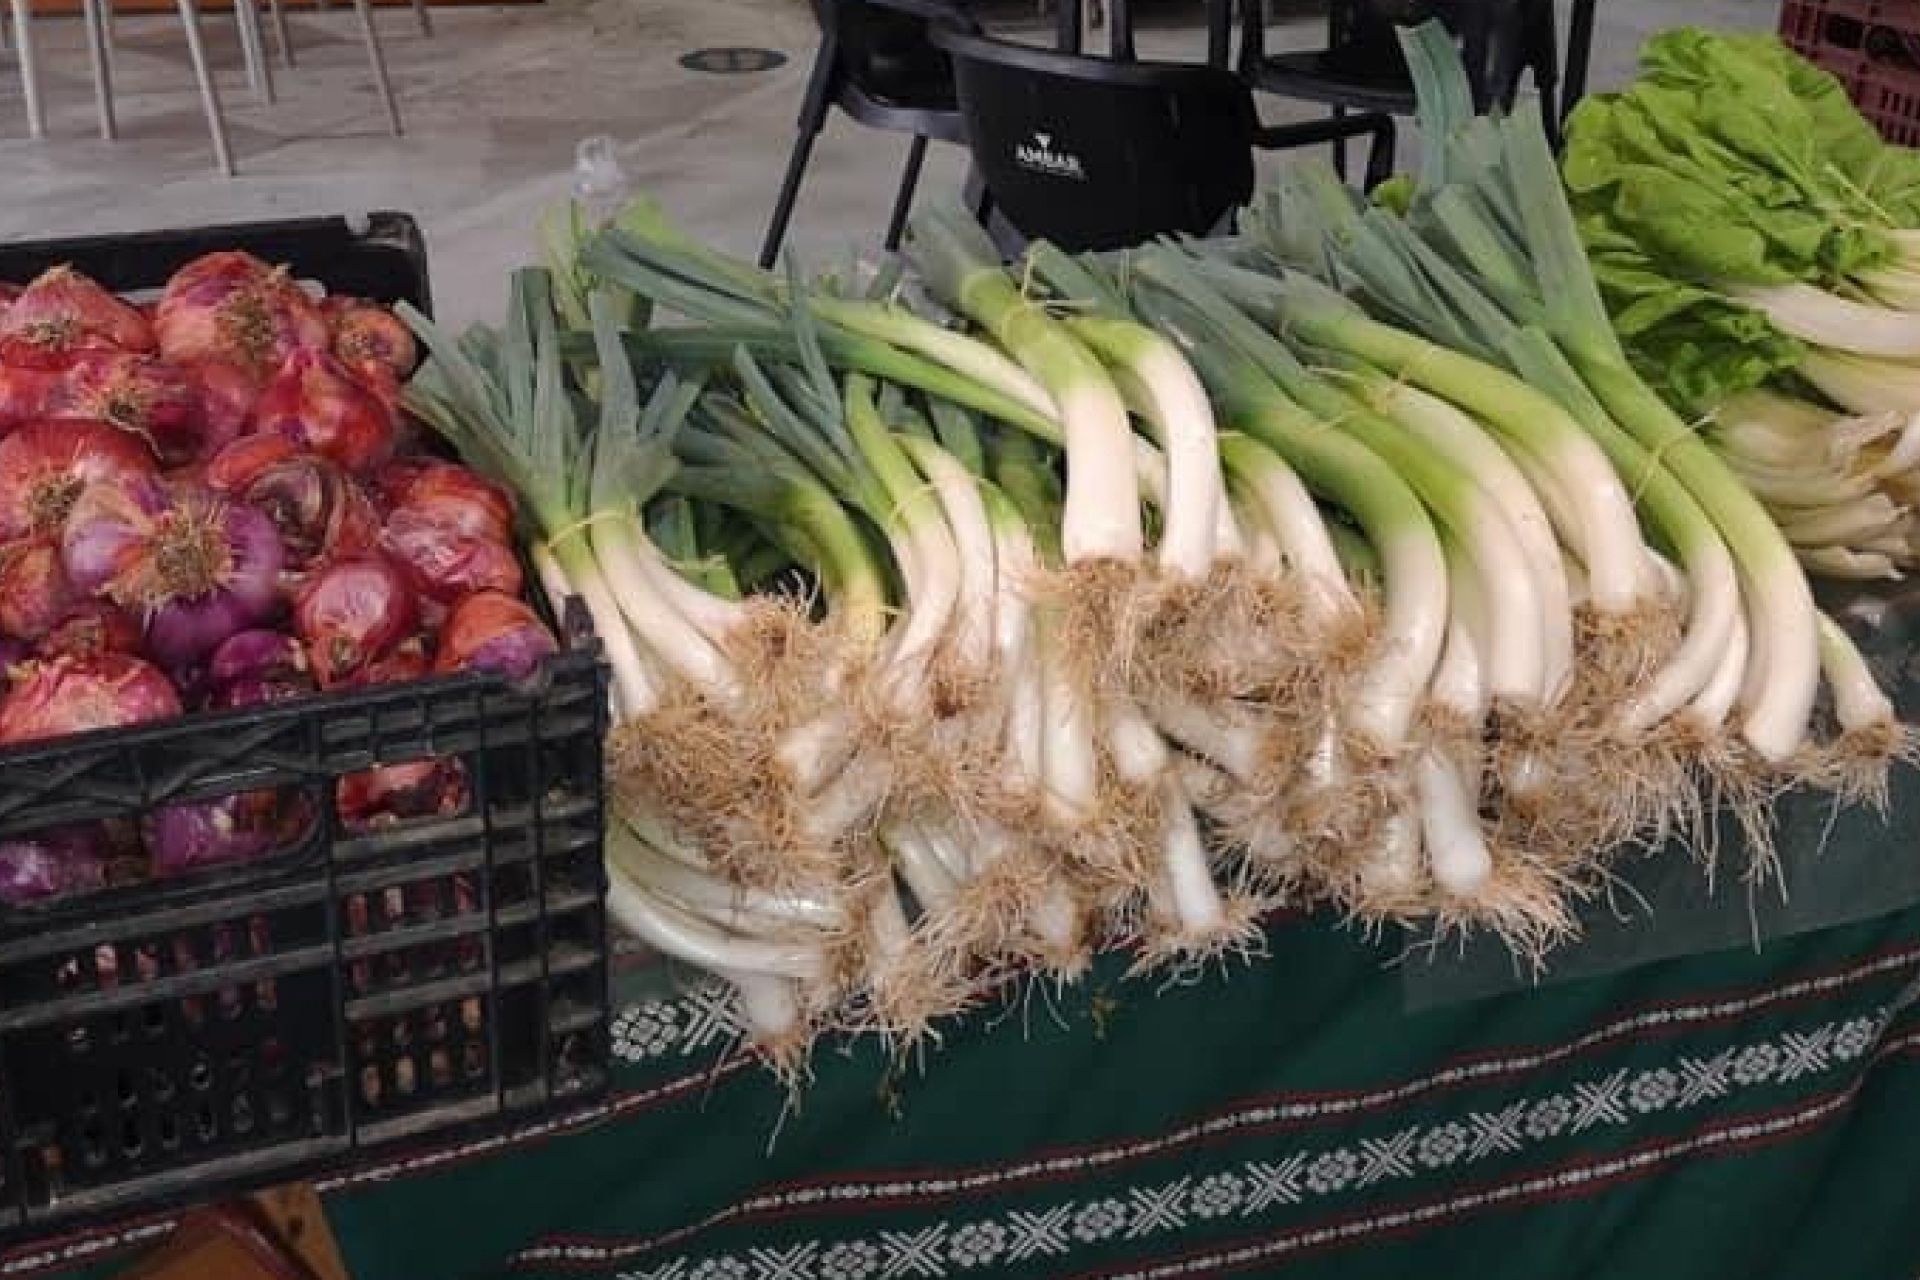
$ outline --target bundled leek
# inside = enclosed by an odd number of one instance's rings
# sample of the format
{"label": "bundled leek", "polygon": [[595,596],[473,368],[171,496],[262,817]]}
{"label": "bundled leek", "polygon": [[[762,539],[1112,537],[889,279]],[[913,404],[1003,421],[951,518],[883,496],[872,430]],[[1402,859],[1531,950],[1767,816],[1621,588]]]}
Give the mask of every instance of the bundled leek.
{"label": "bundled leek", "polygon": [[1530,961],[1574,933],[1578,900],[1605,887],[1622,850],[1679,839],[1710,855],[1712,818],[1731,806],[1765,872],[1770,799],[1793,784],[1872,801],[1911,740],[1846,635],[1816,611],[1796,554],[1860,573],[1895,565],[1914,440],[1893,420],[1833,421],[1774,392],[1748,392],[1699,432],[1651,392],[1616,339],[1536,124],[1465,118],[1457,75],[1428,36],[1411,46],[1428,137],[1444,140],[1398,214],[1367,207],[1321,167],[1297,166],[1248,213],[1246,240],[1148,247],[1116,258],[1074,257],[1043,243],[1009,266],[959,209],[923,210],[911,223],[910,268],[816,280],[764,272],[694,242],[643,204],[591,239],[556,238],[557,305],[541,272],[519,276],[509,325],[454,341],[421,322],[433,356],[414,403],[471,458],[525,495],[548,589],[587,598],[615,669],[617,723],[609,744],[615,913],[655,947],[735,981],[761,1043],[791,1068],[815,1033],[847,1027],[914,1042],[1011,973],[1070,979],[1099,945],[1133,946],[1143,967],[1183,970],[1256,945],[1261,910],[1325,902],[1368,925],[1494,931]]}

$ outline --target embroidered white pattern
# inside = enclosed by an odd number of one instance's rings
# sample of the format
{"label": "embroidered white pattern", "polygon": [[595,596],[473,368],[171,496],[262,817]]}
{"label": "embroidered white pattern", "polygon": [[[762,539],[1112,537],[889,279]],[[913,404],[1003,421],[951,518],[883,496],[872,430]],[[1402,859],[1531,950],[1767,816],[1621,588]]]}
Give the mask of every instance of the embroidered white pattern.
{"label": "embroidered white pattern", "polygon": [[1201,1181],[1195,1189],[1189,1203],[1189,1211],[1198,1218],[1209,1219],[1230,1215],[1238,1209],[1245,1200],[1245,1180],[1231,1173],[1223,1173],[1210,1176]]}
{"label": "embroidered white pattern", "polygon": [[[1880,1013],[1781,1033],[1777,1038],[1698,1057],[1679,1055],[1670,1068],[1620,1069],[1553,1094],[1330,1148],[1297,1151],[1281,1159],[1247,1161],[1222,1170],[1128,1189],[1125,1200],[1109,1195],[953,1224],[942,1220],[915,1231],[880,1231],[875,1242],[857,1240],[705,1258],[690,1272],[683,1257],[670,1268],[622,1273],[620,1280],[887,1280],[906,1276],[929,1280],[1071,1253],[1074,1246],[1169,1235],[1193,1220],[1217,1220],[1237,1212],[1242,1218],[1376,1184],[1461,1176],[1455,1169],[1566,1135],[1605,1126],[1630,1127],[1638,1116],[1666,1110],[1687,1110],[1742,1089],[1801,1081],[1865,1054],[1879,1043],[1890,1014]],[[1304,1230],[1260,1245],[1157,1266],[1139,1277],[1192,1276],[1321,1243],[1430,1222],[1465,1211],[1605,1179],[1684,1153],[1765,1136],[1832,1112],[1848,1100],[1841,1094],[1782,1116],[1728,1125],[1603,1161],[1340,1226]],[[876,1184],[875,1194],[909,1194],[927,1184]],[[1918,1031],[1903,1038],[1902,1044],[1920,1043]]]}
{"label": "embroidered white pattern", "polygon": [[953,1232],[949,1240],[949,1257],[960,1268],[974,1268],[994,1265],[1007,1249],[1008,1229],[991,1220],[965,1224]]}

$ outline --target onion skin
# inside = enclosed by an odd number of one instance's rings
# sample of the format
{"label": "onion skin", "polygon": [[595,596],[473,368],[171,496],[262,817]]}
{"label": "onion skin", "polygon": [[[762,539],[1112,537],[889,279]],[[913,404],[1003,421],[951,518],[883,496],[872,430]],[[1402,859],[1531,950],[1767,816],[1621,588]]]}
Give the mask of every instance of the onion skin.
{"label": "onion skin", "polygon": [[42,640],[71,610],[76,602],[62,566],[58,544],[47,538],[27,537],[0,545],[0,635],[27,642]]}
{"label": "onion skin", "polygon": [[159,807],[141,817],[140,832],[148,852],[153,876],[164,878],[215,866],[253,859],[299,842],[312,830],[314,815],[305,794],[293,789],[262,789],[214,799]]}
{"label": "onion skin", "polygon": [[231,442],[208,461],[203,473],[203,482],[218,492],[235,495],[242,494],[264,470],[281,461],[300,456],[303,452],[299,444],[282,436],[253,434],[242,437]]}
{"label": "onion skin", "polygon": [[63,561],[70,581],[80,591],[99,594],[145,617],[147,654],[170,669],[182,671],[201,661],[232,633],[268,621],[280,608],[278,578],[285,560],[278,533],[264,515],[202,486],[138,479],[91,484],[76,500],[62,537]]}
{"label": "onion skin", "polygon": [[200,387],[181,369],[155,357],[108,354],[89,354],[75,358],[65,370],[45,408],[45,417],[105,423],[141,439],[169,468],[202,459],[238,433],[238,423],[229,420],[216,422],[208,417]]}
{"label": "onion skin", "polygon": [[109,864],[109,841],[102,823],[79,823],[0,841],[0,904],[17,905],[101,889],[107,883]]}
{"label": "onion skin", "polygon": [[239,371],[255,385],[262,385],[298,350],[326,350],[331,335],[315,301],[284,271],[277,270],[244,252],[217,252],[190,262],[171,278],[155,308],[153,326],[161,354],[177,362],[215,361]]}
{"label": "onion skin", "polygon": [[180,367],[196,393],[208,446],[201,456],[208,457],[219,448],[245,434],[252,419],[259,395],[259,386],[246,371],[230,363],[216,360],[182,362]]}
{"label": "onion skin", "polygon": [[358,834],[410,820],[455,816],[465,811],[471,801],[466,766],[458,758],[441,758],[391,765],[341,777],[336,787],[336,808],[343,826],[349,833]]}
{"label": "onion skin", "polygon": [[65,267],[55,267],[37,278],[15,298],[0,320],[0,362],[23,367],[60,368],[75,354],[87,352],[153,352],[156,344],[154,331],[140,311],[89,279]]}
{"label": "onion skin", "polygon": [[332,333],[332,353],[346,367],[359,373],[367,369],[375,369],[402,382],[412,374],[418,362],[418,347],[411,330],[388,309],[377,304],[358,299],[331,297],[323,305]]}
{"label": "onion skin", "polygon": [[137,437],[102,422],[67,422],[43,420],[24,425],[0,441],[0,541],[30,536],[59,537],[81,492],[91,483],[155,477],[158,470],[151,450]]}
{"label": "onion skin", "polygon": [[61,378],[59,371],[30,368],[0,364],[0,436],[24,424],[45,416],[45,410],[55,394]]}
{"label": "onion skin", "polygon": [[410,507],[392,512],[380,536],[382,549],[401,567],[411,588],[423,599],[445,606],[476,592],[491,591],[517,596],[522,589],[524,576],[518,556],[507,544],[487,538],[466,537],[416,515]]}
{"label": "onion skin", "polygon": [[431,672],[427,641],[422,635],[416,634],[408,637],[379,657],[361,667],[347,680],[343,682],[343,687],[363,687],[406,682],[426,678]]}
{"label": "onion skin", "polygon": [[336,561],[318,570],[309,580],[294,605],[295,632],[306,645],[308,656],[323,688],[330,688],[350,679],[358,670],[375,661],[414,630],[419,618],[415,599],[400,571],[382,557],[360,557]]}
{"label": "onion skin", "polygon": [[433,670],[437,673],[471,670],[490,672],[517,680],[531,676],[545,659],[558,652],[557,642],[533,610],[519,599],[496,592],[480,592],[461,601],[451,610],[440,634]]}
{"label": "onion skin", "polygon": [[119,727],[179,716],[183,708],[174,686],[160,670],[141,659],[119,654],[107,654],[88,659],[60,658],[28,665],[0,702],[0,744],[15,744],[92,730]]}
{"label": "onion skin", "polygon": [[345,368],[324,352],[300,351],[293,354],[264,389],[254,412],[255,431],[285,436],[358,475],[374,472],[394,455],[397,419],[391,405],[355,380]]}
{"label": "onion skin", "polygon": [[209,661],[206,677],[209,708],[225,709],[285,701],[310,695],[318,688],[305,649],[297,638],[283,633],[261,630],[239,632],[222,644]]}
{"label": "onion skin", "polygon": [[342,557],[364,555],[376,550],[380,540],[380,517],[370,498],[349,475],[320,456],[302,455],[275,462],[260,472],[244,489],[244,502],[269,518],[282,538],[286,569],[297,576],[311,567]]}
{"label": "onion skin", "polygon": [[82,601],[70,607],[39,641],[33,650],[42,660],[58,657],[88,658],[110,653],[137,655],[143,642],[142,627],[132,615],[117,606],[102,601]]}
{"label": "onion skin", "polygon": [[399,459],[382,469],[375,482],[391,516],[407,511],[409,520],[436,525],[466,537],[482,538],[508,545],[512,542],[515,514],[514,500],[507,490],[462,465],[431,459]]}

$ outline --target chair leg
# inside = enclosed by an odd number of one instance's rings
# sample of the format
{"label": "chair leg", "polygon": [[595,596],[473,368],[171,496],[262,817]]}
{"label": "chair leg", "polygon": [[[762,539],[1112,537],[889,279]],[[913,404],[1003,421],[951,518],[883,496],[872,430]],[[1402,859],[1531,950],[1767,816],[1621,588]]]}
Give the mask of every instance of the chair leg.
{"label": "chair leg", "polygon": [[214,149],[217,169],[225,176],[231,177],[235,172],[217,89],[212,77],[200,26],[198,0],[176,0],[188,46],[189,53]]}
{"label": "chair leg", "polygon": [[763,243],[758,262],[762,268],[772,268],[778,259],[802,181],[809,163],[812,149],[820,131],[818,126],[803,122],[795,142]]}
{"label": "chair leg", "polygon": [[282,63],[285,68],[292,69],[295,65],[295,51],[283,0],[269,0],[271,17]]}
{"label": "chair leg", "polygon": [[[1336,174],[1344,182],[1348,175],[1347,141],[1343,136],[1332,141],[1332,159]],[[1335,105],[1332,109],[1332,118],[1337,121],[1343,120],[1347,114],[1345,106]]]}
{"label": "chair leg", "polygon": [[234,0],[234,17],[250,86],[263,104],[272,105],[276,98],[271,66],[266,56],[263,37],[260,25],[257,0]]}
{"label": "chair leg", "polygon": [[82,0],[82,12],[92,73],[101,139],[113,141],[117,135],[112,83],[112,73],[107,50],[105,8],[108,0]]}
{"label": "chair leg", "polygon": [[422,36],[430,38],[433,34],[432,21],[429,9],[425,0],[411,0],[412,7]]}
{"label": "chair leg", "polygon": [[890,252],[898,249],[925,157],[928,141],[925,135],[916,134],[913,138],[886,232],[884,247]]}
{"label": "chair leg", "polygon": [[15,50],[18,61],[30,138],[39,139],[45,137],[45,116],[33,32],[31,24],[32,14],[31,0],[12,0],[12,8]]}
{"label": "chair leg", "polygon": [[838,55],[836,42],[825,34],[811,70],[798,121],[798,133],[761,249],[759,261],[762,268],[771,268],[777,261],[815,142],[824,127]]}
{"label": "chair leg", "polygon": [[369,0],[353,0],[367,49],[376,84],[388,117],[392,134],[397,137],[403,135],[403,125],[389,77]]}

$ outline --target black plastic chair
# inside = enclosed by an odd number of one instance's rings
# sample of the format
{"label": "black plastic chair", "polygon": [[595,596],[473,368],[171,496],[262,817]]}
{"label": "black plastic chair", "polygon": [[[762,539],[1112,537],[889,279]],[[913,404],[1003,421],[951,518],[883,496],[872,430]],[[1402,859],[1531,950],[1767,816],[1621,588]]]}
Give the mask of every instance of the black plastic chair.
{"label": "black plastic chair", "polygon": [[886,234],[887,248],[897,248],[930,138],[964,144],[964,130],[956,104],[952,70],[947,58],[930,44],[927,31],[934,22],[964,30],[979,30],[965,8],[952,0],[812,0],[822,36],[800,112],[796,140],[761,250],[761,266],[772,266],[779,254],[815,142],[834,107],[866,127],[913,135]]}
{"label": "black plastic chair", "polygon": [[[1336,119],[1351,110],[1411,116],[1416,108],[1409,71],[1394,31],[1395,22],[1437,18],[1458,38],[1477,110],[1512,107],[1523,75],[1531,70],[1549,138],[1558,141],[1560,116],[1557,99],[1558,61],[1553,0],[1328,0],[1328,46],[1319,50],[1270,53],[1265,48],[1266,28],[1263,0],[1239,0],[1242,22],[1238,65],[1241,77],[1257,91],[1329,105]],[[1224,15],[1231,0],[1210,0],[1210,57],[1225,60]],[[1345,174],[1345,142],[1334,141],[1335,165]]]}
{"label": "black plastic chair", "polygon": [[1020,239],[1045,238],[1073,251],[1121,248],[1167,233],[1207,234],[1220,230],[1254,190],[1254,150],[1325,144],[1335,137],[1372,136],[1369,183],[1384,179],[1392,169],[1394,124],[1384,113],[1272,128],[1259,124],[1250,90],[1227,69],[1200,64],[1114,61],[1012,44],[971,33],[935,28],[932,41],[951,56],[972,158],[994,212]]}

